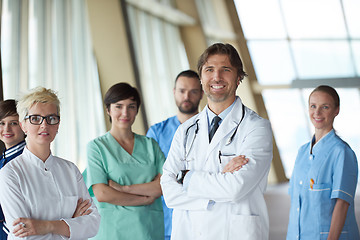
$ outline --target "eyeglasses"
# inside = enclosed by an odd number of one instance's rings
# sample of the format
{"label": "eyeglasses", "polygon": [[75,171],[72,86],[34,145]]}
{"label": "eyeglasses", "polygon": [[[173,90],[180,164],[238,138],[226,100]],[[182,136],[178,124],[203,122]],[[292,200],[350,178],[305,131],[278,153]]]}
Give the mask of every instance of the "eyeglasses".
{"label": "eyeglasses", "polygon": [[45,119],[47,124],[50,125],[55,125],[59,123],[60,121],[60,116],[54,115],[43,116],[37,115],[29,115],[24,118],[25,120],[28,119],[29,119],[29,122],[34,125],[40,125],[42,124],[44,119]]}

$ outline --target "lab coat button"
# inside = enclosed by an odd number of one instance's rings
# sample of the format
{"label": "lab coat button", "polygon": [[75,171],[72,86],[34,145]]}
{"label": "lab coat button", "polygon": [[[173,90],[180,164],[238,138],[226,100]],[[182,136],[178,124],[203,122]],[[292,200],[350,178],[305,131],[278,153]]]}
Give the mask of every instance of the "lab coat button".
{"label": "lab coat button", "polygon": [[297,208],[298,213],[299,212],[299,208]]}
{"label": "lab coat button", "polygon": [[311,154],[309,157],[309,160],[313,160],[313,156]]}
{"label": "lab coat button", "polygon": [[304,183],[301,181],[298,183],[301,185]]}

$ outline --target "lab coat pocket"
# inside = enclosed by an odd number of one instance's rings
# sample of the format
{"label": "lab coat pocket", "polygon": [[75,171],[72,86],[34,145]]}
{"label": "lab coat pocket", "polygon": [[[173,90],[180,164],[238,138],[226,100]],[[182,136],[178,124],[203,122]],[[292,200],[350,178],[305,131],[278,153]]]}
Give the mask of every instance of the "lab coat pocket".
{"label": "lab coat pocket", "polygon": [[262,227],[260,223],[260,217],[257,215],[232,215],[230,221],[229,239],[239,239],[240,235],[242,240],[260,240],[264,239],[264,236],[262,236]]}
{"label": "lab coat pocket", "polygon": [[235,157],[235,154],[224,154],[220,155],[219,153],[219,160],[221,173],[225,167],[231,160],[232,159]]}

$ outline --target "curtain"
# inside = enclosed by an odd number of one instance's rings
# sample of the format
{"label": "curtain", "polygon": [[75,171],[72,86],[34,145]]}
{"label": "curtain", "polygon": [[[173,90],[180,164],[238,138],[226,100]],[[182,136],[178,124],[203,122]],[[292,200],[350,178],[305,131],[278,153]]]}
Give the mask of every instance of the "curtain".
{"label": "curtain", "polygon": [[53,154],[74,162],[81,169],[85,168],[86,158],[86,145],[88,141],[104,133],[105,129],[102,100],[96,60],[93,53],[88,23],[87,8],[84,0],[2,0],[1,47],[3,74],[4,99],[13,98],[17,99],[28,90],[38,86],[50,88],[58,92],[61,104],[61,120],[59,132],[52,146]]}
{"label": "curtain", "polygon": [[[131,35],[135,50],[136,60],[140,77],[140,81],[147,118],[150,125],[163,120],[176,114],[177,110],[173,95],[173,90],[176,76],[180,72],[189,68],[188,62],[184,46],[180,35],[179,26],[171,23],[159,17],[153,15],[131,5],[127,3],[127,8],[128,20],[130,24]],[[166,5],[170,5],[169,0]]]}

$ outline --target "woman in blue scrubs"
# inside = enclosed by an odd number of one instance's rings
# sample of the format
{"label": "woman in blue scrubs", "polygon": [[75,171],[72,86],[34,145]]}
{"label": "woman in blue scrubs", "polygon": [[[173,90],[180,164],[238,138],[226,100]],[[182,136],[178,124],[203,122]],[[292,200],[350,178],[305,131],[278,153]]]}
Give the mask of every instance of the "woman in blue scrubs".
{"label": "woman in blue scrubs", "polygon": [[328,86],[319,86],[311,92],[309,99],[309,116],[311,121],[315,128],[315,134],[310,142],[302,146],[299,150],[290,182],[289,192],[291,197],[291,205],[287,237],[288,240],[297,239],[303,240],[330,239],[349,239],[356,240],[360,239],[354,211],[354,198],[358,177],[358,166],[356,156],[348,144],[341,139],[336,133],[333,127],[333,123],[340,110],[340,101],[336,90]]}
{"label": "woman in blue scrubs", "polygon": [[[0,140],[5,144],[5,148],[0,159],[0,169],[4,166],[10,161],[21,154],[26,144],[25,141],[25,135],[21,128],[19,124],[19,116],[17,112],[16,105],[16,101],[12,99],[7,100],[0,102]],[[6,227],[4,225],[4,215],[0,206],[0,240],[7,240],[7,234],[5,231]]]}

